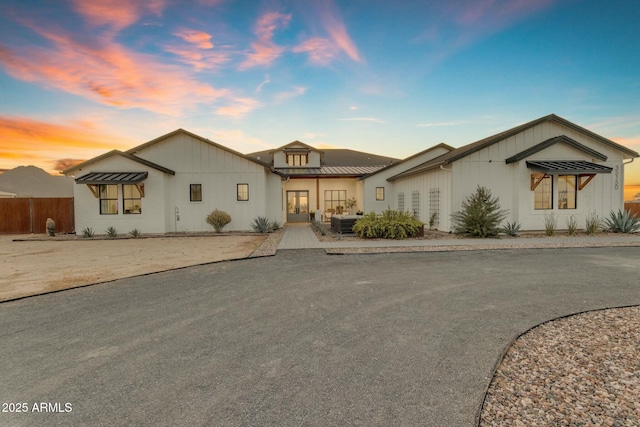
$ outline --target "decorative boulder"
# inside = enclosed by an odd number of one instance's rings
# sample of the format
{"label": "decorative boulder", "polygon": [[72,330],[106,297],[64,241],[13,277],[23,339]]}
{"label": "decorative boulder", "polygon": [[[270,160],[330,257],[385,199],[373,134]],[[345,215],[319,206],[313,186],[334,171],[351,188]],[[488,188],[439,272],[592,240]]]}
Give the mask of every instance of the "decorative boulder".
{"label": "decorative boulder", "polygon": [[55,221],[51,218],[47,218],[46,223],[46,229],[47,231],[49,236],[55,236]]}

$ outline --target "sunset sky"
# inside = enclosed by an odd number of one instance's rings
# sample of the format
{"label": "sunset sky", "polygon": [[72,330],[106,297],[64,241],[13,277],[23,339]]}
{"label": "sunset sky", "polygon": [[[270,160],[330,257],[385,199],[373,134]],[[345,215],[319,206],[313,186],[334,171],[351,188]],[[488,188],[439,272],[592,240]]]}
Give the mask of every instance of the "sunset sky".
{"label": "sunset sky", "polygon": [[[552,112],[634,150],[640,152],[640,0],[434,0],[430,1],[334,0],[255,0],[40,1],[4,0],[0,4],[0,170],[33,164],[53,173],[69,165],[114,149],[128,149],[180,127],[244,153],[278,147],[297,139],[319,148],[340,147],[403,158],[441,142],[458,147]],[[640,185],[640,158],[627,168],[626,183]]]}

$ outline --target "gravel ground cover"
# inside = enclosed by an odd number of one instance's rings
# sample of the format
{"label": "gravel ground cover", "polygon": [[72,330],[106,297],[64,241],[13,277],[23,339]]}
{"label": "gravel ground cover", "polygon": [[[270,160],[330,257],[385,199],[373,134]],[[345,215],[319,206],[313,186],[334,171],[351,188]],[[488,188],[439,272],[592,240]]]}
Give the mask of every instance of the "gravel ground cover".
{"label": "gravel ground cover", "polygon": [[507,351],[494,376],[487,393],[480,417],[479,426],[640,426],[640,418],[640,307],[636,306],[583,313],[545,323],[529,331],[516,340]]}

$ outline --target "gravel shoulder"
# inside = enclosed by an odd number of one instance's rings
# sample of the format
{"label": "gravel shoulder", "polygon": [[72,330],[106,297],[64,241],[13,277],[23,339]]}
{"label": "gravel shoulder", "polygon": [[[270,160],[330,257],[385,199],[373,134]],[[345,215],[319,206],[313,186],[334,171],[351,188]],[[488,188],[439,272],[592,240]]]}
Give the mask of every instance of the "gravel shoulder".
{"label": "gravel shoulder", "polygon": [[258,256],[268,254],[269,248],[258,251],[268,235],[249,234],[243,235],[236,234],[118,239],[86,239],[67,237],[47,238],[43,236],[0,236],[0,270],[4,273],[0,287],[0,301],[4,301],[97,283],[201,264]]}

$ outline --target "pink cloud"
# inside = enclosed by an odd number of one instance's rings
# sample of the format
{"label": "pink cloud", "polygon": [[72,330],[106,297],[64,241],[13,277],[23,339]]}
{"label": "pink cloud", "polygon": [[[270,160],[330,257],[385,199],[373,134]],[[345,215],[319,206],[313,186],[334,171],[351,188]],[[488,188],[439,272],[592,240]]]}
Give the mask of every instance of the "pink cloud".
{"label": "pink cloud", "polygon": [[214,46],[211,41],[212,37],[211,35],[201,31],[191,30],[183,30],[174,34],[187,42],[195,45],[201,49],[212,49]]}
{"label": "pink cloud", "polygon": [[353,60],[357,62],[362,62],[359,52],[355,44],[348,34],[346,27],[333,0],[322,0],[314,3],[317,8],[319,19],[335,45],[349,56]]}
{"label": "pink cloud", "polygon": [[303,95],[307,91],[307,87],[296,86],[298,87],[293,88],[293,90],[284,92],[277,93],[274,97],[274,99],[277,104],[285,101],[292,98]]}
{"label": "pink cloud", "polygon": [[292,49],[293,53],[307,53],[309,56],[309,60],[312,64],[319,65],[326,65],[330,64],[337,54],[338,50],[336,45],[329,40],[324,38],[316,37],[307,40]]}
{"label": "pink cloud", "polygon": [[179,115],[195,104],[214,102],[231,95],[227,90],[214,88],[207,84],[195,80],[190,73],[175,65],[163,63],[151,56],[132,51],[110,40],[110,36],[103,36],[94,41],[79,38],[62,30],[50,30],[41,25],[33,25],[29,27],[50,42],[51,47],[26,46],[14,51],[0,45],[0,63],[11,76],[20,80],[39,83],[46,87],[57,89],[95,100],[103,104],[125,108],[141,108],[165,114]]}
{"label": "pink cloud", "polygon": [[215,112],[219,115],[226,116],[234,118],[240,118],[250,112],[259,107],[259,102],[253,99],[249,98],[242,98],[238,97],[233,100],[230,104],[219,108]]}
{"label": "pink cloud", "polygon": [[286,49],[283,47],[275,44],[272,40],[274,33],[278,28],[287,26],[291,19],[291,15],[286,15],[276,12],[269,12],[259,18],[254,28],[254,32],[258,38],[255,42],[251,43],[253,52],[247,54],[246,59],[240,64],[239,68],[243,70],[257,66],[268,66],[279,57]]}
{"label": "pink cloud", "polygon": [[73,8],[88,21],[91,25],[98,26],[106,26],[115,30],[119,30],[128,27],[139,20],[143,16],[147,14],[160,15],[165,6],[165,0],[159,0],[133,1],[127,0],[73,0]]}

